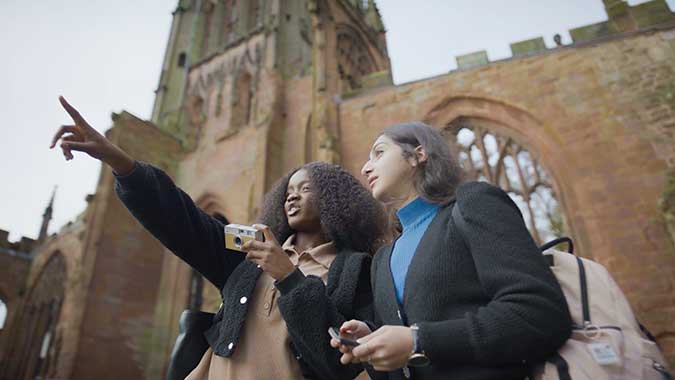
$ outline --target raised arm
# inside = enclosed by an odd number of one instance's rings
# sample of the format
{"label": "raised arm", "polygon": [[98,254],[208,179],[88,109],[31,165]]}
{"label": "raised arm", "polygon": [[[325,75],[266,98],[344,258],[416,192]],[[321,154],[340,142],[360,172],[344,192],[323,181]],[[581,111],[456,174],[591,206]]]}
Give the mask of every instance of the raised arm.
{"label": "raised arm", "polygon": [[189,196],[177,187],[168,175],[161,170],[148,164],[137,162],[129,155],[111,142],[89,125],[76,109],[69,104],[64,98],[60,97],[60,102],[76,124],[62,126],[52,139],[51,149],[61,140],[60,146],[67,160],[73,159],[72,151],[80,151],[107,164],[114,170],[116,177],[115,189],[119,197],[135,218],[165,246],[198,271],[219,288],[223,286],[230,273],[244,258],[243,254],[225,249],[223,225],[218,221],[198,208]]}

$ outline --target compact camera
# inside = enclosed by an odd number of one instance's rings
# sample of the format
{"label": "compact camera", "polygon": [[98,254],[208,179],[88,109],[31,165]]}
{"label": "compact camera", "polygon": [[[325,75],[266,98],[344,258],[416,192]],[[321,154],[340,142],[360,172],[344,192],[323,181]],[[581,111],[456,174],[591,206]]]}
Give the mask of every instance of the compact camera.
{"label": "compact camera", "polygon": [[225,248],[233,250],[240,251],[243,244],[251,240],[264,241],[264,236],[261,230],[259,231],[253,227],[239,224],[229,224],[224,227],[225,237]]}

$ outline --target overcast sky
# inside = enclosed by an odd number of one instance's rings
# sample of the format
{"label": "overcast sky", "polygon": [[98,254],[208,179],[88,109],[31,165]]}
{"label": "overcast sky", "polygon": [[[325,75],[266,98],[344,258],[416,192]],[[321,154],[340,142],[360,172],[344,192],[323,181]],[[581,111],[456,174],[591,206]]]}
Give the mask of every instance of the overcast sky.
{"label": "overcast sky", "polygon": [[[0,118],[2,122],[0,144],[0,229],[10,230],[10,240],[17,240],[22,236],[37,237],[42,214],[54,187],[58,186],[50,234],[85,210],[85,195],[94,192],[100,169],[98,161],[76,154],[76,159],[66,163],[58,150],[48,150],[49,141],[58,127],[70,121],[56,99],[61,93],[74,104],[95,128],[102,132],[111,127],[110,113],[126,110],[142,118],[149,118],[171,23],[171,14],[178,0],[75,0],[51,1],[0,0],[0,89]],[[378,4],[384,19],[395,82],[398,84],[444,73],[456,67],[455,56],[486,49],[490,60],[510,57],[509,43],[543,36],[548,46],[553,46],[552,35],[560,33],[565,44],[570,42],[568,29],[606,20],[602,0],[418,0],[378,0]],[[667,0],[673,10],[675,0]],[[645,1],[628,1],[635,5]]]}

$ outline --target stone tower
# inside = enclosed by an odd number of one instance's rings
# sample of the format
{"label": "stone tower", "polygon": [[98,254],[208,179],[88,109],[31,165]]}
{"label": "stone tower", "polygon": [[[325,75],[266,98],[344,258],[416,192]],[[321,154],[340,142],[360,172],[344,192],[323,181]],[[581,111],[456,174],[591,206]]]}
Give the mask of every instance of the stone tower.
{"label": "stone tower", "polygon": [[[312,74],[313,89],[317,96],[312,100],[316,117],[311,126],[319,130],[317,143],[324,150],[332,147],[331,139],[335,138],[329,127],[332,112],[326,102],[328,98],[333,102],[333,95],[369,85],[367,76],[374,73],[384,73],[384,80],[390,83],[388,58],[383,23],[374,0],[357,1],[275,0],[181,0],[173,14],[173,21],[152,114],[152,122],[190,147],[194,142],[196,131],[209,115],[220,116],[224,111],[230,114],[225,126],[232,131],[250,123],[259,123],[262,119],[250,119],[260,115],[265,106],[283,100],[284,92],[278,93],[274,88],[283,87],[285,80]],[[204,68],[198,71],[208,71],[207,75],[190,78],[194,68],[209,66],[212,61],[221,62],[212,70]],[[267,87],[266,79],[275,81],[272,87]],[[267,92],[263,98],[259,91]],[[316,148],[312,156],[319,154]]]}

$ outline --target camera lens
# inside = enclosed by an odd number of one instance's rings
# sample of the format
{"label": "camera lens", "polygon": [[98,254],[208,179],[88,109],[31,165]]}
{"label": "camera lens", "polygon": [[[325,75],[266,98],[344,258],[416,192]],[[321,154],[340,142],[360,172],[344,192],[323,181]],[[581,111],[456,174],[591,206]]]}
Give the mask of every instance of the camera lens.
{"label": "camera lens", "polygon": [[234,242],[237,247],[240,247],[242,244],[242,240],[240,236],[237,236],[234,238]]}

